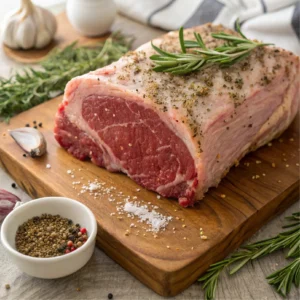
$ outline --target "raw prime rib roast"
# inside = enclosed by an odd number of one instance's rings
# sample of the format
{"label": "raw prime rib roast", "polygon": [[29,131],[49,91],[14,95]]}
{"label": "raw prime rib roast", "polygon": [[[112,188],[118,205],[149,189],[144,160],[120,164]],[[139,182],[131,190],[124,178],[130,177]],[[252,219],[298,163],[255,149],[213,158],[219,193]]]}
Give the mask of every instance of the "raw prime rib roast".
{"label": "raw prime rib roast", "polygon": [[[217,185],[232,165],[236,163],[247,153],[265,144],[284,131],[289,125],[298,111],[299,95],[299,58],[290,52],[272,46],[255,49],[249,57],[225,69],[215,66],[184,76],[172,75],[168,73],[158,73],[152,70],[153,64],[149,57],[155,52],[149,42],[136,50],[125,55],[118,61],[108,66],[72,79],[66,87],[63,101],[56,114],[55,136],[60,145],[79,160],[90,159],[97,165],[113,172],[123,172],[139,184],[164,196],[178,198],[181,206],[192,206],[195,201],[202,199],[208,188]],[[210,33],[223,31],[233,33],[224,27],[207,24],[184,31],[185,38],[191,40],[195,31],[200,33],[209,48],[223,43],[212,38]],[[180,51],[177,32],[170,32],[162,37],[154,40],[154,44],[170,52]]]}

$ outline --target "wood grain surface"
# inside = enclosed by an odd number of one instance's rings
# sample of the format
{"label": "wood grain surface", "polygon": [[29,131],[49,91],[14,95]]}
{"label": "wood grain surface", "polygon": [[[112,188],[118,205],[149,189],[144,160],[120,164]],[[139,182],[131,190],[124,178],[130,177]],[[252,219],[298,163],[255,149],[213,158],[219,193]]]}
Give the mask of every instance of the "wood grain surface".
{"label": "wood grain surface", "polygon": [[[53,135],[54,115],[62,97],[58,97],[19,115],[11,120],[10,125],[0,124],[0,159],[3,168],[12,175],[18,184],[34,198],[52,195],[65,196],[76,199],[87,205],[94,213],[98,222],[98,230],[97,245],[116,261],[140,280],[159,294],[166,296],[176,295],[195,281],[207,268],[210,264],[226,256],[254,233],[266,222],[276,214],[284,210],[299,197],[299,155],[298,118],[293,124],[280,138],[268,146],[262,148],[243,159],[238,167],[234,167],[222,181],[218,188],[211,189],[203,201],[193,208],[185,209],[180,207],[175,200],[169,199],[158,200],[155,194],[144,189],[137,191],[140,187],[124,175],[111,173],[88,162],[78,161],[57,145]],[[121,220],[111,214],[116,212],[116,202],[108,202],[108,195],[104,194],[96,199],[87,193],[78,195],[78,191],[73,188],[72,181],[80,179],[83,184],[96,178],[107,186],[117,187],[114,197],[123,199],[117,195],[120,191],[125,195],[136,197],[138,201],[158,205],[158,211],[173,218],[166,231],[157,234],[157,238],[142,229],[136,221],[126,217]],[[34,120],[43,123],[42,131],[47,139],[48,151],[44,158],[34,159],[22,156],[23,152],[7,134],[8,129],[22,127]],[[198,228],[202,228],[208,240],[201,240]],[[71,178],[67,173],[69,169],[74,170],[75,178]],[[135,223],[139,228],[130,228],[130,223]],[[50,164],[52,169],[46,169],[46,164]],[[125,235],[126,230],[130,231],[129,236]],[[177,228],[174,235],[172,228]],[[221,194],[227,195],[222,199]]]}
{"label": "wood grain surface", "polygon": [[56,16],[57,22],[57,31],[53,40],[49,45],[42,49],[30,49],[28,50],[12,49],[8,47],[3,44],[3,49],[6,55],[16,61],[29,64],[36,63],[44,59],[53,48],[58,47],[63,47],[77,40],[79,45],[86,45],[93,44],[106,38],[109,34],[102,36],[92,38],[83,36],[78,33],[71,25],[68,20],[65,12],[64,12]]}

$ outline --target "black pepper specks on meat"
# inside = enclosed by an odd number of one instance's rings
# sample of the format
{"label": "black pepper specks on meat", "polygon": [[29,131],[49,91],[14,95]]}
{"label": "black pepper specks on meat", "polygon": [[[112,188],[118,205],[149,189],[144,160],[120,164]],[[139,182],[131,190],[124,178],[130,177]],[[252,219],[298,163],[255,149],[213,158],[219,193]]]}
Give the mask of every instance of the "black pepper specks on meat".
{"label": "black pepper specks on meat", "polygon": [[237,78],[235,81],[235,85],[238,89],[242,89],[244,83],[242,78]]}
{"label": "black pepper specks on meat", "polygon": [[225,71],[225,74],[223,73],[224,80],[227,82],[232,82],[232,78],[227,71],[226,73]]}

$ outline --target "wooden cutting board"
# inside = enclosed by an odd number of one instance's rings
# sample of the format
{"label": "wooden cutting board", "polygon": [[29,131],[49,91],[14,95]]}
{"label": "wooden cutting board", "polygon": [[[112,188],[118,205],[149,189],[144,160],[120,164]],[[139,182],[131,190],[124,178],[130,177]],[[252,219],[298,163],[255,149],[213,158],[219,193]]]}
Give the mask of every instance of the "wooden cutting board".
{"label": "wooden cutting board", "polygon": [[[299,117],[279,139],[253,153],[246,156],[237,167],[233,167],[217,188],[210,189],[205,198],[193,208],[182,208],[172,199],[157,199],[156,194],[141,188],[126,176],[121,174],[113,174],[90,163],[77,160],[59,147],[53,135],[54,116],[62,97],[59,97],[36,107],[13,118],[9,125],[0,123],[0,160],[3,168],[13,176],[19,186],[26,191],[34,198],[54,195],[74,198],[87,205],[94,213],[98,222],[97,245],[111,257],[145,284],[162,296],[174,296],[190,285],[214,262],[225,257],[259,229],[265,223],[276,214],[284,210],[299,197]],[[117,202],[124,203],[124,196],[136,197],[137,201],[158,206],[157,210],[164,215],[173,217],[165,231],[154,234],[143,229],[143,225],[136,220],[124,216],[120,219],[116,211]],[[31,124],[35,120],[44,124],[41,130],[47,139],[48,151],[46,155],[37,159],[23,157],[23,152],[8,134],[6,130],[24,126],[27,122]],[[80,194],[73,182],[79,181],[83,184],[97,179],[107,187],[114,186],[116,190],[111,192],[119,201],[110,202],[108,198],[113,197],[103,193],[96,198],[88,193]],[[207,239],[201,239],[199,232],[201,227]],[[73,170],[74,179],[66,170]],[[45,164],[50,164],[51,168],[47,169]],[[129,227],[133,223],[138,227]]]}

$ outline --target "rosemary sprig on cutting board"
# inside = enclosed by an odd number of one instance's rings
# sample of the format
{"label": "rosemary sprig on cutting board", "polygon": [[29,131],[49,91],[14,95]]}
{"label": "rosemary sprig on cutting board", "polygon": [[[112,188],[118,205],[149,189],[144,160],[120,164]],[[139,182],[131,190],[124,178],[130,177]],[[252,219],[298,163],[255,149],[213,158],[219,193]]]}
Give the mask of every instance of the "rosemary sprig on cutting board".
{"label": "rosemary sprig on cutting board", "polygon": [[[152,69],[157,72],[166,72],[178,75],[182,75],[201,70],[215,64],[219,65],[221,67],[228,67],[236,63],[250,55],[251,52],[256,48],[272,44],[254,41],[247,38],[241,31],[239,23],[237,21],[237,31],[240,36],[232,35],[223,32],[217,33],[212,33],[211,36],[216,39],[220,39],[225,41],[224,45],[211,49],[207,48],[200,34],[195,32],[194,31],[195,41],[188,40],[184,40],[183,27],[180,28],[179,33],[179,40],[181,48],[181,53],[172,53],[164,51],[152,43],[152,46],[158,54],[153,55],[149,58],[157,65]],[[193,52],[187,53],[186,49],[193,48]]]}
{"label": "rosemary sprig on cutting board", "polygon": [[107,65],[117,60],[129,50],[131,45],[132,39],[127,38],[117,32],[105,41],[94,45],[93,47],[77,47],[75,42],[63,49],[57,49],[51,54],[41,63],[40,68],[36,69],[31,68],[22,70],[22,74],[18,73],[8,79],[0,78],[0,116],[7,121],[15,114],[27,110],[34,106],[44,102],[63,93],[66,83],[74,77]]}
{"label": "rosemary sprig on cutting board", "polygon": [[292,223],[282,227],[290,229],[280,233],[274,237],[251,244],[242,247],[242,250],[235,253],[229,258],[211,265],[205,274],[198,281],[203,282],[203,289],[205,289],[205,299],[209,300],[215,298],[218,281],[221,272],[230,266],[231,268],[229,272],[230,275],[234,274],[249,262],[281,249],[289,249],[286,258],[295,258],[294,261],[289,264],[284,268],[272,274],[267,277],[269,284],[274,285],[278,293],[285,296],[289,293],[293,283],[298,287],[300,282],[300,212],[297,212],[286,218],[286,219]]}

